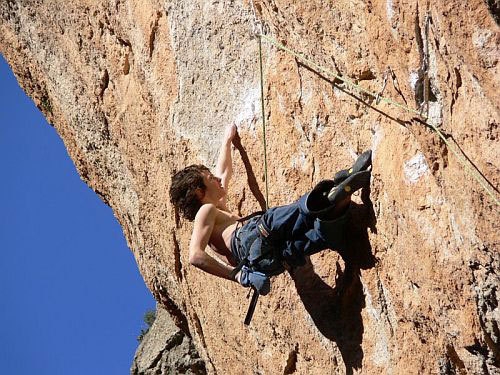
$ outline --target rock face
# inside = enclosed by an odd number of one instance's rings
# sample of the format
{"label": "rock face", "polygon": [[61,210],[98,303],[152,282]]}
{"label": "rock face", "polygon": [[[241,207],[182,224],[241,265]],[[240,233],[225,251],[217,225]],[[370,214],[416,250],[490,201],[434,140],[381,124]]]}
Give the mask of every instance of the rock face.
{"label": "rock face", "polygon": [[[499,210],[497,190],[492,189],[493,199],[469,173],[470,159],[492,186],[500,186],[499,110],[500,98],[498,2],[478,0],[420,1],[319,1],[255,0],[255,14],[269,36],[335,73],[377,93],[383,87],[384,73],[391,69],[383,95],[415,109],[428,103],[429,121],[446,135],[449,147],[433,131],[404,110],[360,92],[264,41],[263,47],[270,205],[286,204],[337,170],[351,164],[356,154],[368,148],[375,150],[370,199],[355,196],[349,228],[350,244],[341,256],[333,250],[312,256],[307,265],[273,278],[272,293],[260,301],[250,327],[241,324],[247,307],[246,291],[236,284],[207,275],[189,265],[187,253],[191,224],[177,218],[167,197],[171,174],[189,163],[214,164],[224,126],[235,121],[242,139],[233,152],[235,172],[229,207],[244,215],[264,206],[263,161],[257,39],[252,33],[254,18],[251,1],[82,0],[74,2],[4,0],[0,5],[0,52],[5,56],[22,86],[60,134],[83,180],[113,209],[148,287],[185,337],[190,337],[209,373],[273,373],[296,374],[355,373],[383,374],[422,373],[492,374],[500,372]],[[142,353],[157,344],[139,348]],[[465,166],[454,153],[465,157]]]}
{"label": "rock face", "polygon": [[203,361],[199,358],[190,338],[178,327],[175,324],[169,313],[160,306],[158,306],[155,321],[141,342],[137,350],[131,369],[131,375],[138,375],[173,374],[175,373],[190,374],[206,374],[206,369]]}

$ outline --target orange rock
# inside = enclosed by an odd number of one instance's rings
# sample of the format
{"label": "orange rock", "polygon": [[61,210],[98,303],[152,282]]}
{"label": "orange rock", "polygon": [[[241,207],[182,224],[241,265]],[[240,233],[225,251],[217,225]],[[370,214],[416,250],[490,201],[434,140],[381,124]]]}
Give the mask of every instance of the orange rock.
{"label": "orange rock", "polygon": [[[192,225],[177,218],[167,197],[171,174],[189,163],[215,164],[222,131],[227,123],[237,122],[243,146],[234,151],[234,175],[229,206],[243,215],[259,208],[258,192],[264,193],[257,39],[251,34],[253,17],[249,1],[86,1],[78,2],[1,2],[0,7],[0,51],[12,67],[20,84],[59,132],[83,180],[113,209],[148,287],[184,333],[189,333],[209,373],[321,374],[330,373],[493,373],[498,372],[499,211],[495,204],[433,132],[396,107],[357,92],[297,62],[294,58],[264,42],[264,64],[270,205],[284,204],[353,162],[355,154],[372,147],[374,156],[371,202],[355,198],[349,253],[326,252],[313,256],[307,266],[274,278],[272,294],[260,299],[250,328],[242,324],[247,305],[246,291],[235,284],[212,277],[189,266],[187,248]],[[423,103],[424,63],[428,64],[430,117],[446,134],[450,134],[494,187],[500,183],[498,26],[485,0],[431,2],[428,15],[423,2],[385,1],[255,1],[258,15],[269,35],[321,65],[378,93],[388,66],[395,72],[398,88],[389,79],[384,95],[415,108]],[[249,171],[253,171],[257,186],[249,186]]]}

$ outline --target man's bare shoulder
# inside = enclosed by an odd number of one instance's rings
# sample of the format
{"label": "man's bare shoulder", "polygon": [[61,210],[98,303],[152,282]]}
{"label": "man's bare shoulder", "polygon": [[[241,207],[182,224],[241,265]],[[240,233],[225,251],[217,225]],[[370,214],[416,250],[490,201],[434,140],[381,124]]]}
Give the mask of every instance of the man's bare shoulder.
{"label": "man's bare shoulder", "polygon": [[195,219],[195,223],[209,223],[214,222],[217,224],[226,223],[229,221],[237,221],[240,217],[236,214],[226,210],[222,209],[216,205],[211,203],[208,203],[201,206],[196,215]]}
{"label": "man's bare shoulder", "polygon": [[205,222],[211,220],[213,220],[218,211],[217,206],[211,203],[206,203],[201,206],[197,213],[195,217],[195,222]]}

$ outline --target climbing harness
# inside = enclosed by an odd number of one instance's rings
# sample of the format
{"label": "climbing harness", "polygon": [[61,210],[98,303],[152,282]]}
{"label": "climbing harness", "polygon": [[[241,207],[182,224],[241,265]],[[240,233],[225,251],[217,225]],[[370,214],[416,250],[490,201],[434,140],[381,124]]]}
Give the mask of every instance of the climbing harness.
{"label": "climbing harness", "polygon": [[239,232],[242,224],[249,220],[255,217],[260,216],[266,211],[258,211],[237,220],[237,226],[235,230],[234,238],[236,242],[236,249],[235,249],[238,253],[238,257],[240,260],[239,264],[233,269],[230,275],[233,280],[236,275],[242,268],[244,266],[249,266],[250,264],[249,259],[248,261],[248,256],[245,256],[240,253],[241,245],[239,236]]}
{"label": "climbing harness", "polygon": [[[231,247],[236,252],[235,256],[240,260],[239,264],[234,268],[230,275],[234,279],[236,275],[244,266],[248,267],[251,271],[263,272],[268,277],[279,274],[284,271],[284,266],[271,241],[271,231],[263,222],[261,218],[265,211],[258,211],[238,220],[238,225],[234,233]],[[244,321],[245,325],[249,325],[255,309],[259,294],[257,290],[252,287],[253,295]],[[251,226],[244,245],[240,236],[241,224],[251,220],[255,221],[249,225]]]}

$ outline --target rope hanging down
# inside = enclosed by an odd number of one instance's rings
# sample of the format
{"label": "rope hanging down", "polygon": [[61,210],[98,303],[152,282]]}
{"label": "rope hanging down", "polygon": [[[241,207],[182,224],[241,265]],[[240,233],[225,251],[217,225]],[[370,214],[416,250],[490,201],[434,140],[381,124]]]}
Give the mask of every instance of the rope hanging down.
{"label": "rope hanging down", "polygon": [[266,194],[266,206],[268,203],[268,185],[267,162],[266,132],[265,123],[264,92],[263,67],[262,64],[262,39],[279,49],[293,56],[307,65],[329,76],[341,81],[347,85],[376,99],[377,104],[381,101],[389,104],[416,115],[419,117],[419,121],[428,126],[435,131],[445,144],[452,152],[465,169],[480,185],[491,197],[496,204],[500,206],[500,201],[495,194],[496,189],[483,177],[480,171],[471,163],[472,167],[468,163],[465,156],[462,155],[457,146],[453,145],[441,131],[434,124],[420,120],[422,113],[408,106],[368,90],[348,79],[335,73],[330,70],[319,65],[307,58],[301,54],[296,52],[264,34],[262,25],[256,18],[256,28],[254,25],[254,31],[258,37],[259,49],[260,76],[261,94],[261,100],[263,127],[264,151],[264,161]]}
{"label": "rope hanging down", "polygon": [[259,52],[260,81],[261,95],[261,100],[262,120],[263,130],[264,164],[265,181],[266,199],[266,211],[269,207],[268,186],[268,178],[267,159],[267,155],[266,132],[265,114],[264,87],[263,70],[262,51],[262,43],[261,38],[258,38]]}

